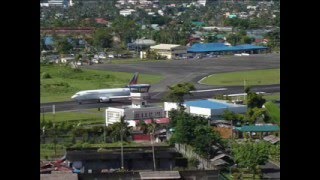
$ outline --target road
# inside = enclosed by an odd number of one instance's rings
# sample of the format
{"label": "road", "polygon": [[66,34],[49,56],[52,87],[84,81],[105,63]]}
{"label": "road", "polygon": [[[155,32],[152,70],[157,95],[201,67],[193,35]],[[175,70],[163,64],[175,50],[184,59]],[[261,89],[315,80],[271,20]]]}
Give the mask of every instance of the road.
{"label": "road", "polygon": [[[95,101],[90,101],[79,104],[77,102],[73,101],[65,101],[67,102],[63,102],[47,103],[41,104],[41,112],[52,112],[52,105],[55,105],[55,110],[56,112],[63,111],[69,111],[82,109],[99,108],[113,107],[125,105],[130,105],[132,101],[127,101],[104,103],[98,103]],[[199,92],[192,92],[193,96],[186,96],[185,98],[186,100],[197,99],[211,98],[215,95],[224,94],[232,94],[243,93],[243,86],[237,86],[235,87],[229,87],[213,89],[209,89]],[[280,85],[269,85],[267,86],[260,86],[254,87],[253,86],[252,91],[257,92],[265,92],[267,93],[280,92]],[[156,103],[163,102],[163,98],[165,94],[165,92],[152,92],[150,93],[151,99],[147,102],[152,103]]]}

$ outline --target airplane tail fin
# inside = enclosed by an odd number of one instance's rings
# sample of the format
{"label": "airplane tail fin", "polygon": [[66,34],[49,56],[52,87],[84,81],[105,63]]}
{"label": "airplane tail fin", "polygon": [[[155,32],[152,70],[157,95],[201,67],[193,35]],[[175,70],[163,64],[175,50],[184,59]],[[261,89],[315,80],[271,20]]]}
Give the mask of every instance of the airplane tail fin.
{"label": "airplane tail fin", "polygon": [[129,85],[136,84],[138,83],[138,76],[139,74],[140,73],[136,72],[133,77],[129,83]]}

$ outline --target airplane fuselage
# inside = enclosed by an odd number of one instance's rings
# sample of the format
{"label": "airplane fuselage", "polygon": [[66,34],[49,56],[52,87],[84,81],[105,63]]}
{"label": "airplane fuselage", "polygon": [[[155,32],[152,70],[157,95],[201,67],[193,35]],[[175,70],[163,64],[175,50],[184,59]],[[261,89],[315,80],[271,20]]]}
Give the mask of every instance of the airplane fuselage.
{"label": "airplane fuselage", "polygon": [[92,90],[80,91],[78,92],[74,95],[71,98],[78,101],[89,100],[93,100],[108,101],[121,97],[126,97],[126,96],[130,97],[130,89],[128,88],[115,88],[113,89],[104,89]]}

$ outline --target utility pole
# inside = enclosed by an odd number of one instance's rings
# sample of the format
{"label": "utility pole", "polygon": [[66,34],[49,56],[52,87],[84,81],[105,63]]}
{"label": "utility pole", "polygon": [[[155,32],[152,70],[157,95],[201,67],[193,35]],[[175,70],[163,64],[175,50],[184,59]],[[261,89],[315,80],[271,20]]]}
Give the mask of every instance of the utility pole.
{"label": "utility pole", "polygon": [[121,139],[121,170],[125,169],[124,168],[124,164],[123,151],[123,127],[121,127],[120,135]]}
{"label": "utility pole", "polygon": [[156,166],[155,159],[154,146],[153,138],[154,132],[153,132],[149,135],[151,135],[151,141],[152,147],[153,157],[153,161],[154,171],[156,171]]}

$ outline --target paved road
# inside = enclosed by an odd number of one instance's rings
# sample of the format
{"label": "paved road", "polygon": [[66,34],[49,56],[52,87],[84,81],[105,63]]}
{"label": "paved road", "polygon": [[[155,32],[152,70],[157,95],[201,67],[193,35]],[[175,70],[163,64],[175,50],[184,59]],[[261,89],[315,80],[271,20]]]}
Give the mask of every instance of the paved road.
{"label": "paved road", "polygon": [[[52,105],[55,105],[55,110],[56,112],[61,111],[69,111],[82,109],[99,108],[113,107],[132,104],[131,103],[131,101],[122,101],[106,103],[98,103],[95,101],[91,101],[83,102],[85,103],[79,105],[77,102],[73,101],[65,101],[67,102],[63,102],[47,103],[41,104],[41,111],[47,112],[51,112],[52,110]],[[186,96],[185,98],[186,100],[197,99],[211,98],[215,95],[222,94],[230,94],[243,93],[243,88],[242,86],[238,87],[232,87],[220,88],[207,91],[199,92],[195,92],[194,91],[193,96]],[[253,87],[251,91],[258,92],[265,92],[267,93],[280,92],[280,85],[270,85],[266,86]],[[150,94],[151,98],[148,103],[154,103],[160,102],[164,101],[162,100],[165,94],[165,92],[151,92]]]}
{"label": "paved road", "polygon": [[167,86],[175,84],[181,82],[193,82],[197,89],[217,88],[213,86],[203,85],[196,83],[202,78],[212,74],[218,73],[250,70],[263,69],[280,68],[280,54],[258,54],[244,57],[231,56],[215,58],[194,59],[190,60],[176,60],[170,61],[148,62],[144,62],[133,64],[99,64],[88,66],[88,65],[83,68],[93,69],[113,71],[126,72],[132,73],[137,72],[144,74],[152,74],[159,75],[159,74],[164,76],[164,80],[161,82],[152,86],[151,92],[161,92],[165,91]]}
{"label": "paved road", "polygon": [[277,180],[275,179],[280,179],[280,167],[279,167],[272,163],[269,162],[265,164],[266,165],[261,166],[263,174],[263,177],[266,179],[272,179]]}

